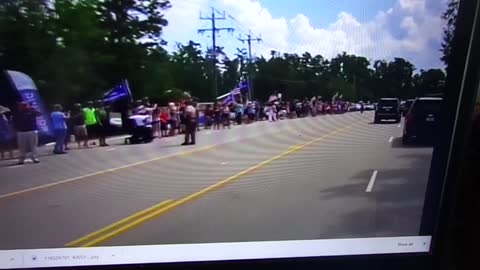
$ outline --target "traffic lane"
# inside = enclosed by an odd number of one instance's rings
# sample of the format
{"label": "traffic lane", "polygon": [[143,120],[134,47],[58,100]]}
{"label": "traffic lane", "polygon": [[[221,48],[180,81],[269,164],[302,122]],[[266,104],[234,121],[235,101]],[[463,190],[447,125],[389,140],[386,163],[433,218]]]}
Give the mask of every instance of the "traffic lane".
{"label": "traffic lane", "polygon": [[[393,162],[394,158],[389,153],[388,138],[399,131],[394,125],[368,126],[365,122],[362,127],[332,136],[273,162],[244,177],[187,205],[182,206],[148,223],[108,241],[105,245],[128,245],[213,242],[279,240],[377,236],[375,216],[378,205],[376,199],[364,191],[368,184],[370,175],[359,177],[358,173],[368,169],[377,168],[379,164]],[[353,221],[346,219],[359,211],[366,211],[363,216]]]}
{"label": "traffic lane", "polygon": [[[223,145],[214,151],[207,151],[150,163],[128,168],[102,175],[98,175],[74,182],[71,182],[45,189],[1,199],[3,219],[0,227],[1,235],[0,248],[27,248],[58,247],[76,238],[84,235],[164,200],[180,198],[214,183],[273,156],[293,145],[304,142],[304,137],[297,136],[298,130],[290,129],[270,137],[263,136],[247,140],[243,144],[232,143]],[[302,125],[311,131],[314,127],[319,134],[325,134],[333,124],[343,126],[346,122],[334,120],[326,125]],[[231,162],[222,166],[226,160]]]}
{"label": "traffic lane", "polygon": [[[377,227],[378,232],[378,236],[387,236],[391,234],[391,229],[393,224],[400,235],[412,235],[412,231],[418,236],[420,226],[423,208],[433,152],[433,147],[424,146],[426,147],[392,147],[391,152],[395,159],[395,163],[386,163],[383,167],[379,169],[376,185],[377,192],[373,193],[378,203],[379,212],[377,216],[379,220]],[[401,208],[395,202],[400,200],[404,202]],[[388,219],[382,218],[392,211],[396,215],[388,215]],[[401,142],[401,136],[394,139]],[[417,170],[411,170],[412,166]]]}
{"label": "traffic lane", "polygon": [[0,188],[0,196],[14,192],[62,181],[66,179],[99,172],[113,168],[164,156],[178,154],[191,149],[198,149],[203,146],[214,145],[242,140],[272,133],[275,134],[294,129],[300,132],[300,137],[307,131],[312,129],[312,125],[326,125],[331,126],[332,121],[339,122],[335,124],[349,124],[355,117],[351,115],[338,115],[334,116],[322,116],[314,118],[308,118],[285,120],[276,123],[260,122],[248,125],[236,126],[231,129],[219,130],[203,130],[197,134],[197,146],[177,147],[183,140],[183,136],[169,137],[156,140],[152,144],[125,145],[119,140],[109,148],[74,149],[66,155],[51,155],[42,157],[40,164],[9,167],[13,161],[6,161],[1,163],[0,170],[2,177]]}

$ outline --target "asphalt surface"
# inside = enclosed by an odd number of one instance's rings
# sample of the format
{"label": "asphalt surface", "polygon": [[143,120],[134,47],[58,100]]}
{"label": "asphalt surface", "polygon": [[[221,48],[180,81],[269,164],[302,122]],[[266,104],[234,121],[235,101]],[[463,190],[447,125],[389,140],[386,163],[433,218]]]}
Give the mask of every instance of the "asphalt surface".
{"label": "asphalt surface", "polygon": [[[123,145],[122,139],[110,139],[111,147],[74,150],[67,155],[53,156],[49,147],[42,148],[41,163],[11,166],[14,161],[0,161],[0,249],[39,248],[63,247],[68,243],[115,222],[166,200],[182,203],[143,223],[115,235],[98,245],[128,245],[246,241],[418,235],[430,162],[433,149],[428,147],[405,147],[401,145],[402,126],[392,123],[372,124],[373,112],[365,112],[284,120],[274,123],[260,122],[249,125],[235,126],[230,130],[202,130],[197,136],[197,145],[181,147],[182,137],[163,138],[146,145]],[[219,188],[202,190],[220,184]],[[189,195],[199,193],[196,197],[190,199]]]}

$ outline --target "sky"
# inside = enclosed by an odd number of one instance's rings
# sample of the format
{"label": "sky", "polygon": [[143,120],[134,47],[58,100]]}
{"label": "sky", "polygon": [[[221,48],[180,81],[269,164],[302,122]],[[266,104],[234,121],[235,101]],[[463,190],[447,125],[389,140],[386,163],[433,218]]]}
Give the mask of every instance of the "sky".
{"label": "sky", "polygon": [[255,37],[260,37],[262,42],[252,42],[252,54],[257,57],[262,56],[269,58],[272,49],[283,53],[296,53],[301,54],[308,50],[312,55],[319,54],[329,59],[344,51],[348,53],[366,57],[372,61],[379,59],[391,60],[395,57],[402,57],[413,63],[418,69],[442,68],[440,46],[442,39],[442,29],[445,23],[440,17],[447,5],[447,0],[294,0],[171,0],[172,8],[165,12],[169,25],[165,28],[163,37],[168,43],[167,50],[174,50],[177,43],[186,43],[190,40],[200,43],[203,50],[211,46],[211,33],[198,34],[197,30],[203,28],[211,28],[211,22],[207,20],[200,20],[200,16],[210,16],[212,6],[221,13],[226,12],[226,19],[216,21],[217,27],[235,27],[233,34],[223,30],[217,34],[217,46],[223,46],[231,58],[238,48],[247,48],[247,44],[237,40],[244,37],[250,30]]}

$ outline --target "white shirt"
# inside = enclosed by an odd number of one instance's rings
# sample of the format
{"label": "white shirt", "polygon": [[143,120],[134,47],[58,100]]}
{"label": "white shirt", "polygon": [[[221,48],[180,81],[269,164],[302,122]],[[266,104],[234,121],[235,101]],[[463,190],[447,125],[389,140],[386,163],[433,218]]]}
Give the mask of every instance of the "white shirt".
{"label": "white shirt", "polygon": [[185,109],[185,111],[186,115],[192,117],[196,117],[196,111],[195,107],[191,106],[193,105],[188,105]]}
{"label": "white shirt", "polygon": [[134,120],[137,127],[141,127],[145,126],[147,127],[151,127],[151,116],[149,115],[133,115],[128,118]]}

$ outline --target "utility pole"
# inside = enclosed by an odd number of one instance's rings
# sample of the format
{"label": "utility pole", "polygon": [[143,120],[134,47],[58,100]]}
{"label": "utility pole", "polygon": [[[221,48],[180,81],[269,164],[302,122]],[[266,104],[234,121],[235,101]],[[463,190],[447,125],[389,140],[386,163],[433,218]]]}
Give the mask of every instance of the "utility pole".
{"label": "utility pole", "polygon": [[240,38],[238,39],[243,42],[241,43],[247,42],[248,44],[248,50],[249,56],[248,61],[249,65],[248,74],[249,94],[249,99],[251,100],[253,97],[253,87],[252,78],[251,65],[252,57],[251,42],[254,41],[260,42],[261,40],[260,38],[252,37],[251,31],[250,30],[248,35],[247,33],[247,38],[244,39]]}
{"label": "utility pole", "polygon": [[234,29],[229,27],[224,28],[222,27],[216,27],[216,20],[225,20],[226,18],[225,12],[222,12],[220,17],[215,14],[221,13],[215,10],[212,6],[211,11],[211,17],[203,17],[200,13],[200,20],[207,20],[211,21],[211,28],[203,29],[198,29],[198,33],[202,34],[203,33],[208,31],[212,32],[212,51],[211,55],[213,75],[213,87],[215,98],[216,99],[218,95],[218,87],[217,81],[216,62],[217,51],[216,38],[216,34],[222,31],[234,32]]}

